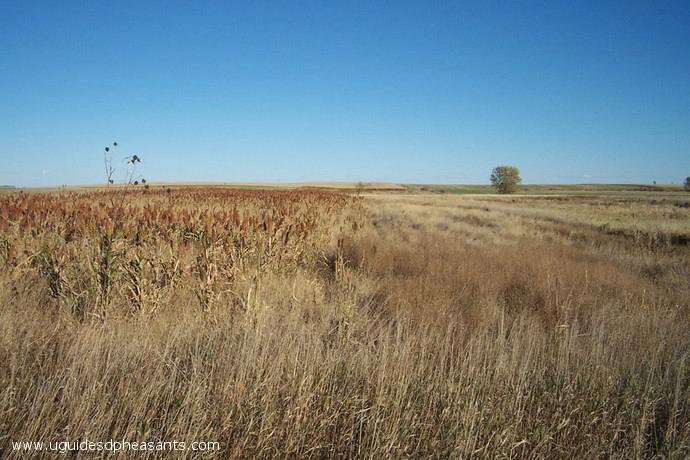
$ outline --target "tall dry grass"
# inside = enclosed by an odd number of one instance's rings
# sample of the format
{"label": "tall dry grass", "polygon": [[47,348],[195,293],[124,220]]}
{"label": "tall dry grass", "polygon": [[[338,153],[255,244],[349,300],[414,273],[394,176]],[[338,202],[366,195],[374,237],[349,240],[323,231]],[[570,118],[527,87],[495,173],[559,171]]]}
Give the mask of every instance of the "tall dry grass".
{"label": "tall dry grass", "polygon": [[[521,203],[487,202],[468,203],[465,199],[391,196],[359,199],[321,193],[229,192],[176,192],[126,195],[121,227],[108,228],[108,198],[102,194],[41,196],[37,205],[22,197],[0,198],[0,209],[9,216],[2,227],[0,251],[0,448],[6,458],[23,457],[11,451],[10,441],[96,439],[219,441],[225,457],[631,458],[683,458],[690,455],[690,324],[688,320],[688,247],[671,240],[655,245],[607,232],[596,223],[568,222],[556,207],[549,216],[527,215]],[[284,230],[301,222],[311,223],[304,238],[284,241]],[[63,219],[80,208],[84,218],[72,228]],[[255,219],[244,227],[234,219],[232,209]]]}

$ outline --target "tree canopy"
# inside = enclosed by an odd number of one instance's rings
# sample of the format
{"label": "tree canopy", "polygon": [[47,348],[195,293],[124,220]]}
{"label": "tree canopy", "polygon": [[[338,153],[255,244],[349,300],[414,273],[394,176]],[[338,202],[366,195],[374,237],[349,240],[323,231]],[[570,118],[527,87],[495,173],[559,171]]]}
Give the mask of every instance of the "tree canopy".
{"label": "tree canopy", "polygon": [[506,194],[515,192],[518,184],[522,181],[519,170],[516,166],[496,166],[492,172],[490,178],[492,185],[496,187],[499,193],[503,193]]}

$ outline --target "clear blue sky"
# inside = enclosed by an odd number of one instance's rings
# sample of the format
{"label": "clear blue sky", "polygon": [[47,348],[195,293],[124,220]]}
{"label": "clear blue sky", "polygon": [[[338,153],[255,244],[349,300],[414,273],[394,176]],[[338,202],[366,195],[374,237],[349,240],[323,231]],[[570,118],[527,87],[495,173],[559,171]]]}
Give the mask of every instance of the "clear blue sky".
{"label": "clear blue sky", "polygon": [[482,1],[260,2],[46,1],[0,0],[0,184],[41,185],[103,182],[102,147],[115,139],[121,144],[120,155],[136,153],[142,157],[142,174],[155,181],[296,181],[345,180],[454,183],[486,183],[492,166],[511,163],[520,167],[526,183],[680,181],[690,174],[690,1]]}

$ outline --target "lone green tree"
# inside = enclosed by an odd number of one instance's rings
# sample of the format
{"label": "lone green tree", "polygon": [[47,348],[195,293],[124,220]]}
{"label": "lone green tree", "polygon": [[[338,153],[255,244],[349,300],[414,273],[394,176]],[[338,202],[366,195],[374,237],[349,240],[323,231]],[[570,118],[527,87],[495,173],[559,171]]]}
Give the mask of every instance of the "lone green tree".
{"label": "lone green tree", "polygon": [[496,188],[499,193],[506,194],[515,192],[518,184],[522,181],[518,167],[510,166],[498,166],[493,169],[490,179],[492,184]]}
{"label": "lone green tree", "polygon": [[684,182],[684,188],[686,191],[690,191],[690,175],[688,178],[687,176]]}

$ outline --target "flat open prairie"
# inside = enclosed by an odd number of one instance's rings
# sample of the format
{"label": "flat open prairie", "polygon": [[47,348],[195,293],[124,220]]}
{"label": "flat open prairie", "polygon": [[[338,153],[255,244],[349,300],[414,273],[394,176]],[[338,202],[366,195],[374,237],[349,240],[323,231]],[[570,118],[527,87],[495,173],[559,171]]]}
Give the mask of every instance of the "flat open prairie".
{"label": "flat open prairie", "polygon": [[[588,190],[585,195],[560,190],[553,196],[501,196],[440,193],[433,187],[408,187],[406,193],[298,189],[262,190],[182,186],[131,190],[69,190],[35,193],[8,191],[0,195],[0,451],[3,457],[25,458],[27,454],[12,450],[12,441],[79,439],[176,440],[219,442],[223,458],[285,457],[296,458],[350,457],[555,458],[688,458],[690,447],[690,195],[675,190]],[[184,458],[206,458],[198,452],[183,452]],[[221,456],[217,451],[201,453],[212,459]]]}

